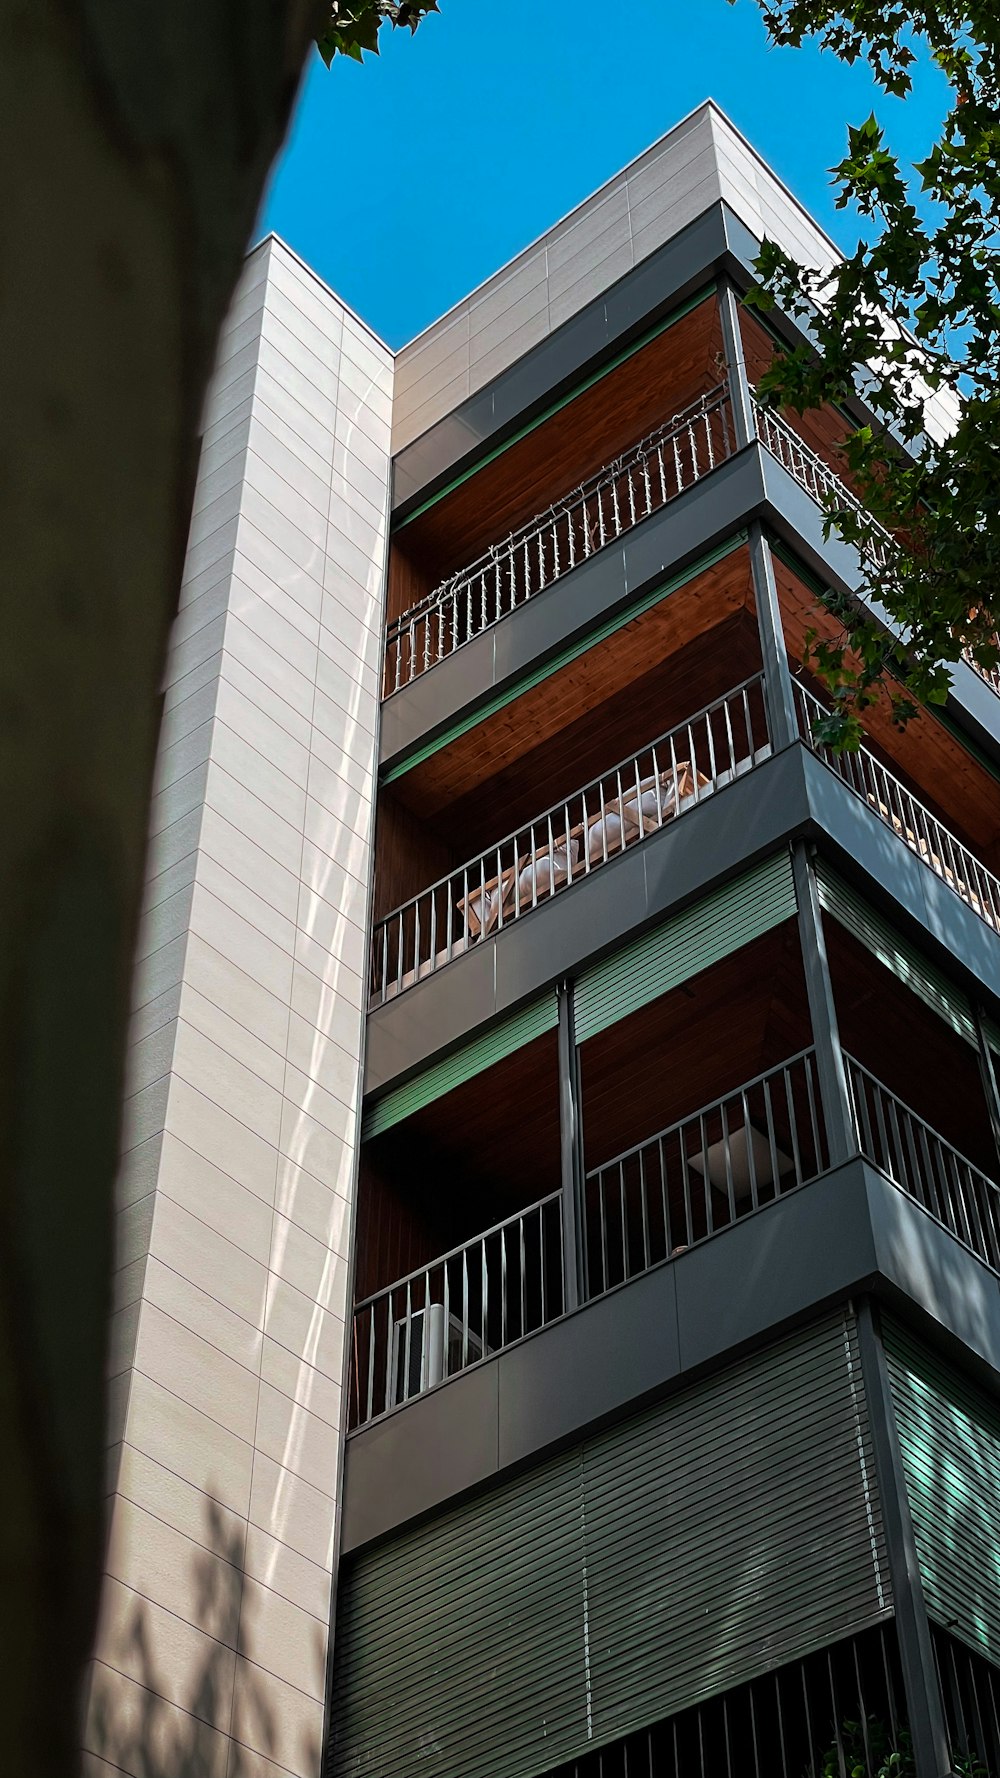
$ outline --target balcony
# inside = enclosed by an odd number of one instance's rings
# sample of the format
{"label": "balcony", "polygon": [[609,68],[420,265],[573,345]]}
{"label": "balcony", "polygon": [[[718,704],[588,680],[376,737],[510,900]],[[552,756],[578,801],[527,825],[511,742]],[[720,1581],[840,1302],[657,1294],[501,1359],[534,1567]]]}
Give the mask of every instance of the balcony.
{"label": "balcony", "polygon": [[512,612],[691,487],[734,452],[735,438],[727,386],[719,384],[540,514],[494,545],[387,626],[383,695],[388,698]]}
{"label": "balcony", "polygon": [[800,733],[824,764],[847,784],[898,838],[994,931],[1000,930],[1000,881],[866,746],[851,752],[834,753],[814,739],[814,726],[829,714],[827,707],[797,679],[794,685]]}
{"label": "balcony", "polygon": [[[863,942],[855,930],[827,913],[823,927],[845,1066],[840,1105],[823,1096],[797,919],[787,916],[766,932],[709,961],[678,981],[675,966],[659,992],[615,973],[613,995],[578,1028],[579,1183],[570,1201],[561,1192],[559,1047],[552,1028],[365,1143],[359,1190],[359,1297],[354,1318],[350,1415],[353,1428],[365,1425],[538,1333],[580,1303],[596,1301],[740,1227],[744,1265],[756,1221],[780,1200],[820,1180],[846,1157],[832,1131],[850,1132],[846,1153],[866,1160],[897,1191],[995,1273],[1000,1275],[1000,1195],[997,1154],[976,1048],[920,989],[918,967],[894,967],[890,944]],[[764,1277],[770,1223],[758,1225]]]}
{"label": "balcony", "polygon": [[[806,444],[792,426],[776,411],[754,400],[755,419],[758,437],[768,450],[820,507],[827,511],[849,511],[862,520],[864,549],[876,567],[884,568],[891,559],[896,546],[892,535],[865,509],[864,505],[822,458]],[[1000,664],[986,667],[977,661],[971,650],[965,650],[962,655],[966,663],[994,692],[1000,695]],[[1000,649],[1000,637],[995,637],[996,644]]]}
{"label": "balcony", "polygon": [[373,935],[371,1005],[377,1007],[529,914],[554,895],[566,891],[754,768],[771,754],[762,676],[757,673],[462,865],[376,923]]}
{"label": "balcony", "polygon": [[[585,1298],[590,1301],[719,1232],[823,1172],[829,1165],[812,1050],[806,1050],[587,1173],[584,1194]],[[558,1319],[566,1312],[566,1245],[562,1194],[557,1190],[359,1303],[354,1313],[350,1408],[352,1426],[363,1425]]]}
{"label": "balcony", "polygon": [[[584,1194],[585,1301],[591,1301],[679,1255],[821,1176],[830,1164],[814,1054],[811,1047],[587,1173]],[[539,1330],[566,1313],[564,1212],[561,1193],[554,1192],[356,1305],[353,1322],[350,1427],[366,1424]],[[856,1150],[991,1270],[1000,1274],[1000,1186],[853,1057],[845,1055]]]}

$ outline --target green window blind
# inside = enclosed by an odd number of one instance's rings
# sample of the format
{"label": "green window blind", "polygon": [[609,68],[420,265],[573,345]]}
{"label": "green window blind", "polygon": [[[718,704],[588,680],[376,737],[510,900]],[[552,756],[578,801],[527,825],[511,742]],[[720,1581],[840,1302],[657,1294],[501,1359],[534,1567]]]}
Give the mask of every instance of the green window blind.
{"label": "green window blind", "polygon": [[915,1341],[906,1329],[887,1319],[884,1330],[887,1361],[919,1562],[929,1614],[996,1663],[1000,1661],[1000,1553],[995,1532],[1000,1506],[1000,1405],[950,1365]]}
{"label": "green window blind", "polygon": [[975,1048],[977,1044],[975,1025],[970,1005],[965,995],[910,943],[904,938],[826,863],[820,861],[817,872],[820,904],[903,983],[913,991],[959,1035]]}
{"label": "green window blind", "polygon": [[382,1132],[486,1069],[558,1024],[558,1002],[553,990],[507,1018],[484,1035],[425,1070],[400,1087],[385,1095],[364,1112],[361,1135],[363,1141]]}
{"label": "green window blind", "polygon": [[370,1773],[386,1778],[530,1778],[603,1743],[876,1622],[892,1608],[852,1317],[838,1314],[358,1557],[342,1574],[328,1778]]}
{"label": "green window blind", "polygon": [[780,852],[581,975],[576,984],[575,1007],[577,1041],[582,1043],[754,939],[797,912],[790,855]]}

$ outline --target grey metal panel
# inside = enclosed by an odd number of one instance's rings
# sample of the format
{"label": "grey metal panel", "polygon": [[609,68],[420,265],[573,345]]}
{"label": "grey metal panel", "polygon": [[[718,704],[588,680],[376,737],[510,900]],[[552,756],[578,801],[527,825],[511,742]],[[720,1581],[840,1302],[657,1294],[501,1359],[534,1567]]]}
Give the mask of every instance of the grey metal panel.
{"label": "grey metal panel", "polygon": [[803,747],[803,770],[813,833],[822,833],[836,851],[838,868],[883,906],[893,907],[893,919],[902,912],[918,925],[935,954],[949,960],[949,973],[957,972],[971,993],[981,998],[984,990],[1000,1005],[1000,945],[995,932],[862,801],[808,749]]}
{"label": "grey metal panel", "polygon": [[912,1304],[933,1321],[950,1342],[957,1342],[1000,1379],[1000,1280],[920,1206],[866,1164],[864,1171],[871,1234],[875,1250],[875,1265],[882,1289],[898,1303]]}
{"label": "grey metal panel", "polygon": [[334,1700],[330,1778],[371,1771],[380,1777],[521,1778],[870,1623],[889,1609],[880,1515],[871,1475],[869,1441],[851,1318],[839,1314],[356,1559],[343,1575],[338,1629],[339,1681]]}
{"label": "grey metal panel", "polygon": [[733,1226],[722,1238],[709,1240],[684,1255],[675,1265],[681,1366],[685,1372],[716,1360],[725,1353],[762,1337],[769,1330],[865,1288],[874,1278],[877,1262],[871,1222],[864,1165],[854,1161]]}
{"label": "grey metal panel", "polygon": [[723,206],[717,202],[635,269],[556,330],[495,379],[398,453],[394,461],[393,492],[395,512],[401,517],[442,482],[461,471],[471,457],[496,444],[576,384],[613,347],[621,348],[696,289],[720,256],[732,251]]}
{"label": "grey metal panel", "polygon": [[[366,1429],[363,1447],[351,1440],[364,1455],[347,1478],[343,1498],[342,1548],[347,1552],[399,1526],[401,1483],[405,1484],[406,1518],[413,1518],[497,1474],[500,1465],[498,1431],[500,1373],[496,1362],[478,1364]],[[442,1493],[442,1478],[447,1477],[447,1489]]]}
{"label": "grey metal panel", "polygon": [[885,1328],[886,1354],[924,1592],[930,1616],[995,1662],[1000,1662],[1000,1557],[996,1537],[997,1516],[1000,1511],[1000,1404],[936,1354],[932,1354],[899,1325],[887,1320]]}
{"label": "grey metal panel", "polygon": [[544,1330],[544,1347],[537,1336],[509,1349],[499,1361],[499,1465],[501,1469],[530,1457],[596,1423],[673,1380],[680,1371],[676,1300],[677,1267],[662,1266]]}

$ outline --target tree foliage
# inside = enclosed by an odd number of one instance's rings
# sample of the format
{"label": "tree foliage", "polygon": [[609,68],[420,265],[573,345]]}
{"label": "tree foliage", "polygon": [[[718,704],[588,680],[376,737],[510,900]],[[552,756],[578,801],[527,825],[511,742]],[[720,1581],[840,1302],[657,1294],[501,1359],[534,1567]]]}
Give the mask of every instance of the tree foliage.
{"label": "tree foliage", "polygon": [[361,62],[365,50],[378,54],[378,32],[386,20],[395,28],[408,27],[412,34],[427,14],[438,10],[436,0],[415,3],[411,0],[329,0],[328,16],[317,36],[317,46],[328,67],[337,53]]}
{"label": "tree foliage", "polygon": [[[874,115],[849,130],[846,157],[832,170],[839,209],[853,205],[867,223],[869,237],[830,272],[800,266],[775,243],[765,242],[757,267],[760,284],[749,300],[762,310],[779,305],[808,325],[816,350],[802,346],[780,354],[762,380],[761,396],[798,412],[849,397],[862,383],[871,423],[854,427],[844,443],[844,470],[869,511],[898,541],[885,560],[867,546],[872,528],[847,502],[831,503],[826,525],[863,549],[865,603],[830,599],[842,627],[838,640],[816,646],[813,659],[834,696],[835,717],[825,738],[841,745],[858,742],[861,712],[887,681],[901,722],[914,712],[915,702],[944,702],[955,662],[965,655],[987,672],[1000,666],[1000,158],[1000,8],[995,0],[922,0],[908,6],[868,0],[838,6],[825,0],[758,0],[770,38],[775,44],[798,46],[810,35],[848,64],[866,58],[882,91],[902,98],[910,92],[923,47],[951,83],[951,106],[939,137],[924,160],[903,171]],[[927,396],[950,399],[956,423],[945,433],[930,424]],[[889,616],[895,637],[865,609],[873,601]]]}

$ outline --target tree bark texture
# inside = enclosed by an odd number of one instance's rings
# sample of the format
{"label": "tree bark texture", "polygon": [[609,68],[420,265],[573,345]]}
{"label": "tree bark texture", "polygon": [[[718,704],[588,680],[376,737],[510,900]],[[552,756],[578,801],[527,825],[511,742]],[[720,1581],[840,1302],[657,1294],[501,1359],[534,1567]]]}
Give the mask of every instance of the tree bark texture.
{"label": "tree bark texture", "polygon": [[0,1615],[0,1715],[4,1771],[62,1778],[76,1768],[78,1690],[94,1630],[102,1552],[104,1353],[111,1261],[110,1236],[130,963],[137,921],[165,639],[175,606],[193,486],[198,415],[217,339],[270,164],[282,138],[317,15],[314,0],[63,0],[0,0],[0,571],[4,616],[0,656]]}

